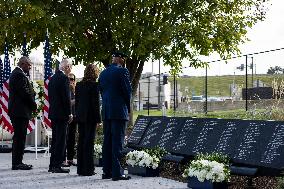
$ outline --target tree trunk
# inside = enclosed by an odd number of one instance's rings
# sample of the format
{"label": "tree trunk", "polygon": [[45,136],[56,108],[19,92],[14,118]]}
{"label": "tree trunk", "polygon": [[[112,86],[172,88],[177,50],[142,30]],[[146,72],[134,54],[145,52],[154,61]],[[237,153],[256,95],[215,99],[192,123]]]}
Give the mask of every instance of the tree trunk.
{"label": "tree trunk", "polygon": [[138,58],[131,58],[133,59],[128,59],[126,64],[130,74],[131,85],[132,89],[132,95],[130,109],[129,121],[128,125],[131,126],[135,125],[134,124],[133,115],[133,104],[136,94],[138,86],[139,81],[143,70],[144,62],[145,61],[139,61]]}

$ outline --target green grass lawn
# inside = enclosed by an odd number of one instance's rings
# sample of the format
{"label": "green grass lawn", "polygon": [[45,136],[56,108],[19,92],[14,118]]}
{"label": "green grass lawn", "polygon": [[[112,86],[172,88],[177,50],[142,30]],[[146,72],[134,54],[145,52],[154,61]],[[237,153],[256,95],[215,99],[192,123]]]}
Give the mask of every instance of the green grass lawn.
{"label": "green grass lawn", "polygon": [[[187,117],[211,118],[235,119],[241,119],[262,120],[280,120],[280,121],[284,120],[284,110],[282,109],[274,110],[272,111],[264,109],[259,109],[252,111],[247,111],[247,112],[243,109],[236,109],[237,110],[207,112],[207,114],[203,113],[194,113],[182,112],[178,111],[174,112],[173,110],[168,110],[167,109],[166,116]],[[143,115],[147,116],[148,115],[148,111],[146,110],[142,110],[144,111],[134,111],[133,113],[133,117],[134,123],[136,119],[137,119],[138,115]],[[150,116],[162,116],[162,111],[160,110],[150,110],[149,113]]]}
{"label": "green grass lawn", "polygon": [[[228,76],[208,76],[208,87],[207,85],[208,96],[230,96],[230,89],[229,85],[235,83],[237,86],[245,88],[245,76],[243,75],[230,75]],[[200,77],[178,78],[177,81],[180,86],[180,91],[185,95],[191,96],[194,95],[203,95],[205,90],[205,77],[203,76],[198,76]],[[279,85],[282,80],[284,80],[284,76],[283,74],[271,75],[263,74],[261,75],[254,75],[253,80],[254,78],[254,81],[258,80],[265,84],[267,86],[272,86],[273,80],[277,80]],[[252,87],[252,82],[251,75],[248,75],[248,88]],[[171,77],[169,80],[171,83],[173,80]],[[185,88],[187,88],[189,92],[185,92]]]}

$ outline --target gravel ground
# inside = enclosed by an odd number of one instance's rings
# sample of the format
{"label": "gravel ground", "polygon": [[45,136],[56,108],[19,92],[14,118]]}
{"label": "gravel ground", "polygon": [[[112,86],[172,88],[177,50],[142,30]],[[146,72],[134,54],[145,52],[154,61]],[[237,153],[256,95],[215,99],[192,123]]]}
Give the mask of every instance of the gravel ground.
{"label": "gravel ground", "polygon": [[71,167],[69,174],[55,173],[50,173],[46,170],[48,170],[49,158],[43,156],[43,154],[38,154],[38,158],[36,161],[34,153],[26,153],[24,156],[24,163],[31,164],[35,167],[31,170],[11,170],[11,153],[0,153],[0,189],[46,189],[50,188],[55,189],[59,188],[70,189],[92,189],[109,189],[146,189],[157,189],[155,188],[164,189],[186,189],[187,187],[186,183],[176,181],[169,179],[158,177],[146,178],[132,175],[132,179],[128,181],[119,181],[103,180],[101,179],[102,169],[98,167],[96,170],[97,175],[84,177],[76,175],[76,167]]}

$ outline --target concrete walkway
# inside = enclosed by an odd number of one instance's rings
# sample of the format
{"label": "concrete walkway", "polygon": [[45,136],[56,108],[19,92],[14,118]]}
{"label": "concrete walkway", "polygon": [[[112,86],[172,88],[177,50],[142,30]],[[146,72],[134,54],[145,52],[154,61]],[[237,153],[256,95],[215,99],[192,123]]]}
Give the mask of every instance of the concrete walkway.
{"label": "concrete walkway", "polygon": [[93,176],[81,177],[76,174],[76,167],[71,167],[69,174],[55,173],[48,173],[49,158],[43,156],[43,154],[38,154],[38,158],[36,161],[34,153],[26,153],[24,156],[24,163],[32,164],[34,168],[28,171],[22,170],[11,170],[11,153],[0,153],[0,189],[48,189],[46,188],[55,189],[92,189],[159,189],[186,189],[187,187],[186,183],[179,182],[172,180],[164,178],[158,177],[148,178],[136,176],[133,175],[131,180],[127,181],[119,181],[103,180],[101,179],[102,169],[100,168],[96,168],[97,174]]}

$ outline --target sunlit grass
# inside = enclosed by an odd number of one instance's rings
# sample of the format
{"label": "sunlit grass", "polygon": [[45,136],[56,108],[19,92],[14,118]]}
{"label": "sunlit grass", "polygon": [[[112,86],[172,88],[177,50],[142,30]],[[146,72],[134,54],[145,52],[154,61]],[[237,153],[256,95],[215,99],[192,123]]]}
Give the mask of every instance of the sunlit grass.
{"label": "sunlit grass", "polygon": [[[254,109],[247,111],[243,109],[235,109],[237,110],[220,111],[208,112],[207,114],[203,113],[192,113],[184,111],[185,112],[178,111],[174,112],[173,110],[167,110],[166,112],[166,116],[172,117],[189,117],[208,118],[212,118],[233,119],[240,119],[261,120],[280,120],[280,121],[284,120],[284,110],[280,109]],[[133,116],[134,121],[136,120],[138,115],[143,115],[147,116],[148,114],[148,110],[145,110],[141,111],[134,111]],[[162,111],[160,110],[150,110],[149,113],[150,116],[162,116]]]}

